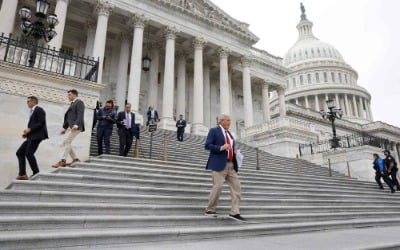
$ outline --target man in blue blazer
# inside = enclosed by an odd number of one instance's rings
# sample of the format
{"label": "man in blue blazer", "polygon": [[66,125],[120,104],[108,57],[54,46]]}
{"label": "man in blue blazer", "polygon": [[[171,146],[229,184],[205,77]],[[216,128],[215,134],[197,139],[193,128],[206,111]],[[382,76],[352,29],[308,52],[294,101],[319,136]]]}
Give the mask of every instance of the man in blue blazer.
{"label": "man in blue blazer", "polygon": [[231,120],[230,116],[222,114],[218,116],[219,125],[210,129],[205,144],[205,149],[210,151],[210,153],[206,168],[212,170],[213,185],[205,215],[214,217],[217,216],[216,209],[220,195],[222,190],[222,186],[225,181],[229,184],[231,192],[232,202],[231,211],[229,217],[237,221],[246,221],[240,214],[239,207],[240,209],[241,188],[237,173],[238,169],[236,158],[234,138],[229,131]]}

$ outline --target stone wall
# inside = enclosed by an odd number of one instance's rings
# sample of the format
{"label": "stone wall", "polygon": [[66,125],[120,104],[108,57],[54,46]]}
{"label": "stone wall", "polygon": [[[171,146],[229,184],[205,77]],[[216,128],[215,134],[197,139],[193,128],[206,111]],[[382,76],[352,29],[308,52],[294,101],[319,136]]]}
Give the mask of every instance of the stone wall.
{"label": "stone wall", "polygon": [[[60,159],[60,144],[64,136],[60,135],[64,114],[68,107],[67,90],[75,88],[79,91],[79,98],[83,100],[86,106],[85,115],[85,123],[86,131],[78,136],[73,145],[80,159],[85,161],[89,156],[90,140],[93,117],[93,109],[98,98],[102,85],[70,79],[24,67],[19,67],[4,63],[0,63],[0,115],[1,119],[0,126],[0,155],[2,160],[0,162],[0,188],[6,187],[18,174],[18,163],[16,155],[16,151],[24,140],[21,136],[24,128],[26,128],[29,117],[29,110],[26,103],[27,96],[34,95],[39,98],[39,105],[46,110],[47,125],[50,139],[42,141],[36,154],[37,161],[41,172],[52,171],[51,165]],[[31,170],[27,162],[27,174],[31,175]]]}

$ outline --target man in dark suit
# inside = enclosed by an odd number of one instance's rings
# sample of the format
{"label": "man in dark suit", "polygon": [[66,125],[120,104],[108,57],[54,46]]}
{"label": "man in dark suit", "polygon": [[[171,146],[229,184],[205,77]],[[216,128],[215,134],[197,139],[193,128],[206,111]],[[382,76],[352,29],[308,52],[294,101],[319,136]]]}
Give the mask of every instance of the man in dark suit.
{"label": "man in dark suit", "polygon": [[128,103],[125,106],[125,110],[118,113],[117,119],[117,123],[119,138],[120,152],[120,156],[127,156],[132,144],[134,131],[135,127],[135,116],[131,111],[131,105],[132,104]]}
{"label": "man in dark suit", "polygon": [[234,139],[229,130],[231,120],[230,116],[222,114],[218,116],[219,126],[210,129],[205,144],[205,149],[210,151],[210,153],[206,168],[212,170],[213,185],[205,215],[210,216],[217,216],[216,209],[222,188],[223,183],[226,181],[230,186],[232,201],[232,205],[229,217],[237,221],[241,222],[246,220],[240,215],[239,209],[240,207],[241,189],[240,182],[237,175],[238,169],[238,165],[236,160],[236,156]]}
{"label": "man in dark suit", "polygon": [[[51,166],[55,168],[64,167],[80,161],[79,159],[73,150],[71,144],[72,142],[80,132],[85,132],[84,120],[84,116],[85,106],[82,100],[78,99],[78,91],[74,89],[68,91],[68,98],[71,102],[71,103],[64,116],[63,128],[61,134],[65,135],[64,139],[61,146],[62,155],[60,161]],[[72,162],[66,164],[66,159],[69,154],[72,159]]]}
{"label": "man in dark suit", "polygon": [[34,155],[41,141],[48,138],[48,133],[46,123],[46,114],[43,108],[37,106],[38,102],[38,98],[34,96],[29,96],[27,99],[27,105],[30,109],[30,116],[27,128],[24,129],[22,137],[26,139],[19,148],[16,153],[18,158],[19,166],[19,173],[16,179],[19,180],[27,180],[29,179],[26,173],[26,159],[27,159],[32,170],[33,176],[40,172]]}
{"label": "man in dark suit", "polygon": [[159,118],[157,110],[155,110],[153,106],[149,106],[147,113],[147,127],[150,123],[154,123],[159,121]]}
{"label": "man in dark suit", "polygon": [[97,135],[98,149],[98,155],[104,154],[103,153],[103,142],[104,140],[105,148],[105,152],[106,154],[110,154],[110,138],[112,134],[113,126],[114,123],[116,123],[116,114],[113,110],[113,102],[112,100],[108,100],[105,104],[104,108],[102,108],[98,111],[96,115],[96,119],[98,120],[97,131],[96,130]]}
{"label": "man in dark suit", "polygon": [[186,126],[186,122],[183,118],[183,116],[181,113],[179,116],[180,119],[176,122],[177,132],[177,137],[178,141],[183,141],[183,137],[185,128]]}

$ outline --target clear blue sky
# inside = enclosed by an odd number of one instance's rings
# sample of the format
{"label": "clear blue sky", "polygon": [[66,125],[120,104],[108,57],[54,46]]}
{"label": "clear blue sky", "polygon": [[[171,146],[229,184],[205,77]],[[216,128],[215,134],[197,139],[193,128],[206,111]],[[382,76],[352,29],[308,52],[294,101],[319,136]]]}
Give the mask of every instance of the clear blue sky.
{"label": "clear blue sky", "polygon": [[[359,74],[358,84],[368,90],[372,96],[372,110],[375,121],[382,121],[400,127],[400,115],[396,108],[400,105],[400,37],[399,33],[400,17],[400,0],[303,0],[306,10],[307,18],[314,23],[313,29],[315,37],[336,47],[341,53],[344,58]],[[250,28],[260,39],[256,46],[282,58],[288,49],[296,42],[298,35],[296,26],[300,19],[300,1],[296,0],[211,0],[217,5],[233,17],[239,20],[250,24]]]}

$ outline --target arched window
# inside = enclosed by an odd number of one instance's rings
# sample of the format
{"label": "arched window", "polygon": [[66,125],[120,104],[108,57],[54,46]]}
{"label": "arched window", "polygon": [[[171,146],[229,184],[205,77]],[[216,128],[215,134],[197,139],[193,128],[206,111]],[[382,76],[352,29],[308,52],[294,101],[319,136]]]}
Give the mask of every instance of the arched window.
{"label": "arched window", "polygon": [[300,75],[300,84],[303,85],[304,83],[303,79],[303,75]]}
{"label": "arched window", "polygon": [[316,83],[320,83],[320,80],[319,73],[315,73]]}
{"label": "arched window", "polygon": [[328,82],[327,72],[323,72],[324,82]]}
{"label": "arched window", "polygon": [[311,84],[311,74],[307,74],[307,83],[310,84]]}
{"label": "arched window", "polygon": [[332,82],[335,82],[335,74],[336,73],[332,72],[331,73]]}
{"label": "arched window", "polygon": [[342,74],[340,73],[338,73],[339,82],[342,83]]}
{"label": "arched window", "polygon": [[297,87],[296,86],[296,79],[297,78],[293,77],[292,82],[293,88]]}

